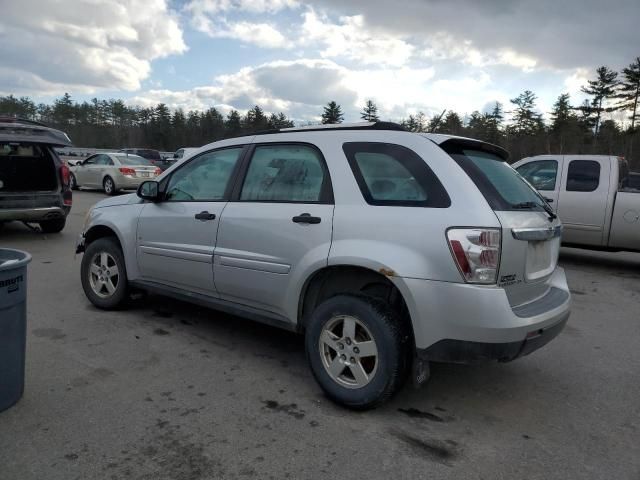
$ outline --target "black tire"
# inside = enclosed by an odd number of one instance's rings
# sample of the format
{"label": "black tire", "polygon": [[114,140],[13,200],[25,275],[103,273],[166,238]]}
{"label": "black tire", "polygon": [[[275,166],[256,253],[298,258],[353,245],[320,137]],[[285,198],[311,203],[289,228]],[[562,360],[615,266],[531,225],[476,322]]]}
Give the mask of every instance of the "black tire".
{"label": "black tire", "polygon": [[[89,244],[84,253],[81,265],[81,282],[85,294],[92,304],[101,309],[108,310],[115,310],[123,307],[127,304],[129,290],[126,271],[126,267],[123,255],[117,240],[112,237],[103,237]],[[92,285],[91,272],[92,263],[103,253],[106,253],[113,259],[118,271],[117,280],[114,291],[106,296],[102,296],[95,292]],[[95,278],[96,282],[100,279]]]}
{"label": "black tire", "polygon": [[56,219],[48,220],[39,222],[39,225],[43,233],[57,233],[61,232],[64,228],[66,223],[66,218],[60,218]]}
{"label": "black tire", "polygon": [[118,190],[115,183],[111,177],[108,176],[104,178],[103,183],[103,187],[104,191],[107,195],[112,196],[116,194]]}
{"label": "black tire", "polygon": [[70,173],[69,185],[72,191],[73,190],[78,190],[79,186],[78,188],[77,180],[74,174],[72,173]]}
{"label": "black tire", "polygon": [[[409,347],[411,337],[405,322],[386,302],[372,297],[356,295],[338,295],[325,301],[315,309],[306,328],[305,339],[307,358],[315,378],[330,399],[349,408],[360,410],[374,408],[389,399],[404,383],[409,366]],[[377,365],[369,382],[361,387],[347,388],[330,376],[324,364],[325,355],[320,346],[320,338],[324,328],[341,316],[353,317],[367,328],[377,347]]]}

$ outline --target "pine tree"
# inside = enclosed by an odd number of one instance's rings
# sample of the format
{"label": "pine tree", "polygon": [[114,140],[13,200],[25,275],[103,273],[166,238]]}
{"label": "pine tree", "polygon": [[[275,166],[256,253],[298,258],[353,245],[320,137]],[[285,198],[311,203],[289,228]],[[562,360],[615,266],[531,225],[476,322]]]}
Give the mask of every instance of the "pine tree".
{"label": "pine tree", "polygon": [[440,131],[443,133],[453,135],[459,135],[462,133],[463,127],[462,121],[459,115],[455,112],[451,111],[452,112],[447,113],[444,119],[440,123]]}
{"label": "pine tree", "polygon": [[630,118],[631,126],[630,130],[634,132],[636,120],[640,120],[640,111],[638,107],[640,96],[640,57],[637,57],[634,62],[622,70],[622,75],[624,79],[620,82],[617,98],[621,99],[615,109],[632,112]]}
{"label": "pine tree", "polygon": [[344,116],[342,112],[341,107],[335,101],[331,101],[325,106],[321,117],[322,119],[322,124],[337,124],[342,123]]}
{"label": "pine tree", "polygon": [[228,114],[226,118],[225,125],[225,137],[232,137],[240,135],[242,131],[242,127],[240,113],[236,110],[231,110]]}
{"label": "pine tree", "polygon": [[248,111],[244,119],[244,123],[245,127],[248,132],[255,132],[264,130],[268,129],[268,119],[260,106],[256,105]]}
{"label": "pine tree", "polygon": [[379,120],[378,113],[377,115],[378,110],[377,105],[371,100],[367,100],[365,106],[361,112],[361,118],[366,121],[375,122]]}
{"label": "pine tree", "polygon": [[596,71],[598,77],[594,80],[588,80],[588,86],[582,86],[582,92],[592,96],[592,100],[588,110],[589,116],[595,116],[594,124],[595,124],[594,136],[597,137],[599,130],[602,112],[613,110],[605,107],[606,101],[614,96],[616,92],[616,88],[618,84],[617,77],[617,72],[611,70],[605,66],[601,66]]}
{"label": "pine tree", "polygon": [[513,123],[510,128],[512,133],[530,135],[538,133],[543,127],[541,115],[535,111],[535,103],[537,98],[535,94],[528,89],[515,98],[510,100],[517,108],[511,112],[513,115]]}
{"label": "pine tree", "polygon": [[500,144],[502,140],[502,126],[504,119],[503,108],[501,102],[496,102],[493,109],[486,119],[486,131],[487,135],[486,140],[487,141],[494,144]]}

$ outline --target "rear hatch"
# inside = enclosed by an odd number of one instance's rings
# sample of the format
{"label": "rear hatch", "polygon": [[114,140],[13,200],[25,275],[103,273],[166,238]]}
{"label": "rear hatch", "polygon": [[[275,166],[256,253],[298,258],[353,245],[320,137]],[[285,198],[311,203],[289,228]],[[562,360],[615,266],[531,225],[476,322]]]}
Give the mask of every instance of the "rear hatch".
{"label": "rear hatch", "polygon": [[548,292],[550,287],[549,281],[557,266],[560,244],[562,227],[560,222],[544,199],[512,168],[506,163],[507,153],[499,147],[471,140],[454,139],[443,142],[440,146],[458,163],[474,182],[486,199],[502,225],[500,259],[497,281],[500,287],[505,288],[511,306],[518,306],[540,298]]}
{"label": "rear hatch", "polygon": [[49,192],[57,191],[59,187],[59,180],[55,162],[51,151],[47,146],[40,144],[13,142],[0,142],[0,199],[9,196],[13,196],[18,193]]}

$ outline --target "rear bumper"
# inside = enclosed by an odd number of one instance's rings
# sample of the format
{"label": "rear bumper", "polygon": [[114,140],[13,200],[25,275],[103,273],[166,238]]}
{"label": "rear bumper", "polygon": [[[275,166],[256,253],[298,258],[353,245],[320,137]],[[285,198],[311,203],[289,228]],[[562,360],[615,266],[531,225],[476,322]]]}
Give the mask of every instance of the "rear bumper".
{"label": "rear bumper", "polygon": [[490,343],[454,340],[442,340],[428,348],[416,350],[418,357],[424,360],[440,362],[468,364],[494,360],[502,362],[508,362],[529,354],[545,345],[555,338],[564,329],[570,313],[566,312],[561,320],[551,326],[534,331],[522,341],[502,343]]}
{"label": "rear bumper", "polygon": [[153,180],[157,177],[142,178],[138,177],[132,177],[121,175],[115,179],[116,185],[119,189],[137,189],[142,182],[149,180]]}
{"label": "rear bumper", "polygon": [[505,290],[494,286],[481,286],[457,283],[438,282],[410,279],[403,279],[403,287],[409,289],[403,294],[411,315],[416,346],[419,356],[432,361],[470,363],[482,360],[496,360],[507,361],[532,352],[546,344],[561,332],[570,314],[571,299],[563,268],[557,268],[549,282],[549,288],[545,295],[529,303],[515,307],[510,306]]}
{"label": "rear bumper", "polygon": [[17,208],[7,209],[0,209],[0,221],[17,221],[36,222],[46,220],[51,220],[66,217],[68,210],[67,208],[59,207],[40,207],[38,208],[33,208],[21,209]]}

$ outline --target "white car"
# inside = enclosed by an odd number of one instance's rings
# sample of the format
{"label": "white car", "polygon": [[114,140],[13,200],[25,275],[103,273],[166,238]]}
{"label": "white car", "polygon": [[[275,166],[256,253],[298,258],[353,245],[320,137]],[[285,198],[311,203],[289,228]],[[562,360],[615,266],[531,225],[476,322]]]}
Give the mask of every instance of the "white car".
{"label": "white car", "polygon": [[72,189],[78,189],[79,187],[102,188],[107,195],[113,195],[120,190],[135,189],[145,180],[154,179],[163,172],[149,160],[137,155],[119,153],[102,153],[90,156],[85,160],[70,166],[70,184]]}

